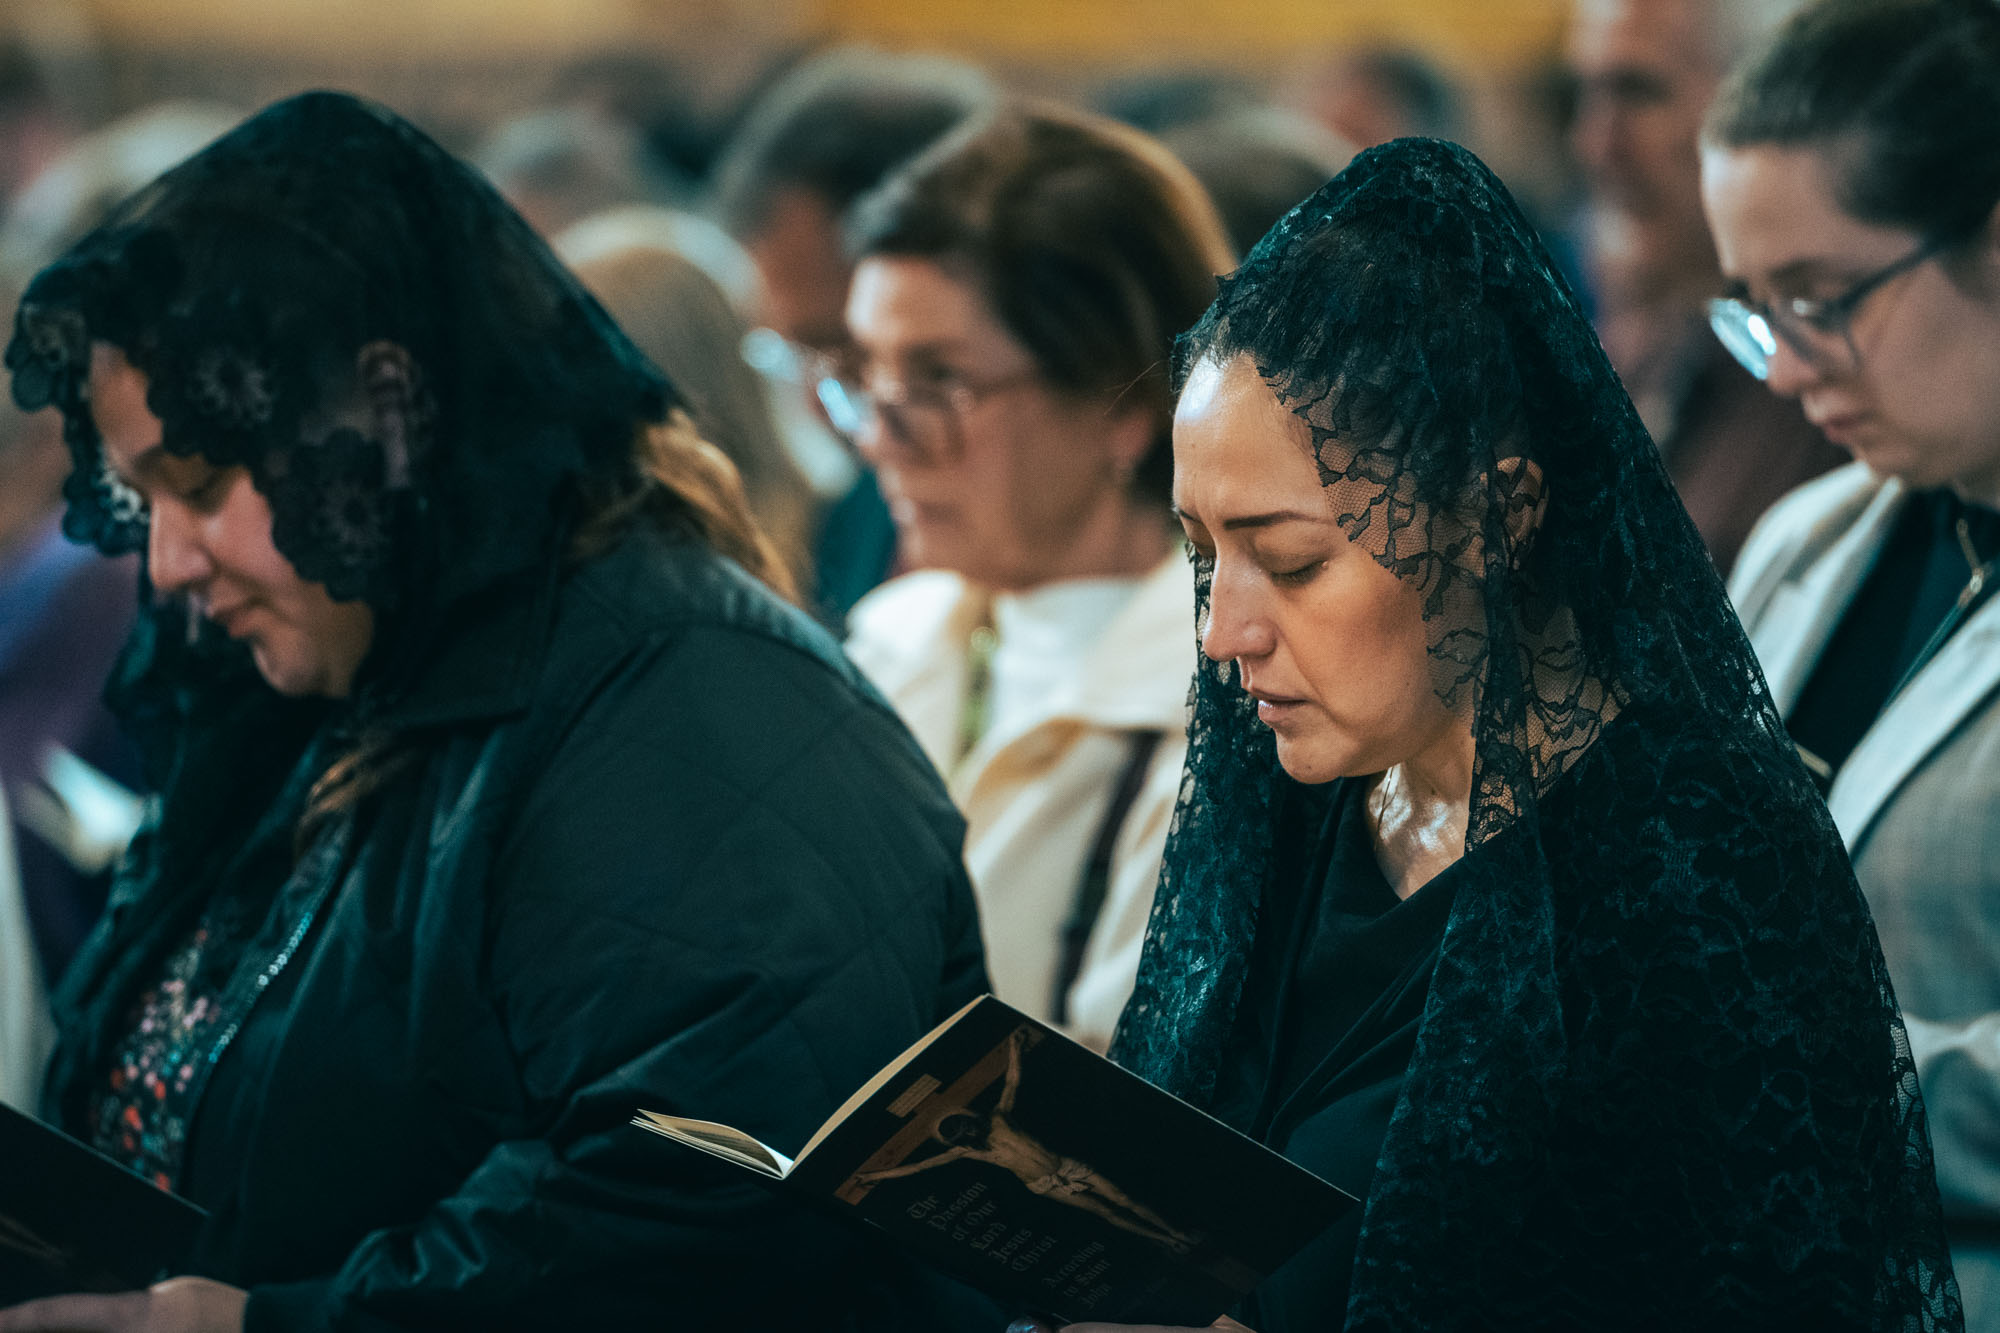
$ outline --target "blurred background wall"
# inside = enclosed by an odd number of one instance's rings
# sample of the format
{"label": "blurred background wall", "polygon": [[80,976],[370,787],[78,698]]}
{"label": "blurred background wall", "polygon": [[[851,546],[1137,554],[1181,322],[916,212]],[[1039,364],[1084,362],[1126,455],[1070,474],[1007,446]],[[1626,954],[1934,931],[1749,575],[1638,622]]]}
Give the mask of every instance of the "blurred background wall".
{"label": "blurred background wall", "polygon": [[508,110],[587,97],[614,102],[626,114],[682,124],[684,134],[721,133],[745,96],[803,52],[840,40],[939,51],[980,61],[1019,87],[1071,96],[1138,72],[1174,70],[1232,77],[1270,90],[1335,52],[1360,48],[1410,48],[1457,80],[1475,123],[1511,115],[1523,96],[1532,100],[1559,48],[1563,0],[1266,0],[1252,7],[1237,0],[0,0],[0,37],[34,54],[76,120],[88,126],[165,98],[196,98],[250,107],[306,86],[341,86],[385,100],[460,146]]}

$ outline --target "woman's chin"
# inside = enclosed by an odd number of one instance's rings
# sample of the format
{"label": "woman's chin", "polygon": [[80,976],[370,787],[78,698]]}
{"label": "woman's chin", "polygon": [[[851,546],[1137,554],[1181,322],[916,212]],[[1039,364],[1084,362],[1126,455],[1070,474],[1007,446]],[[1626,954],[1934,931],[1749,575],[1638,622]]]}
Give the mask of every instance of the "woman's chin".
{"label": "woman's chin", "polygon": [[1927,489],[1948,484],[1951,479],[1946,469],[1920,449],[1913,448],[1899,440],[1871,437],[1864,440],[1843,440],[1839,442],[1851,455],[1863,462],[1874,476],[1887,480],[1899,480],[1910,488]]}
{"label": "woman's chin", "polygon": [[957,557],[962,554],[945,536],[922,525],[898,522],[897,529],[899,563],[906,569],[937,569],[958,570],[961,562]]}
{"label": "woman's chin", "polygon": [[278,694],[290,698],[302,698],[308,696],[314,692],[305,684],[284,671],[268,669],[260,660],[257,665],[259,673],[271,689]]}
{"label": "woman's chin", "polygon": [[1033,585],[1032,581],[1022,579],[1020,568],[990,545],[984,548],[961,533],[921,533],[913,529],[904,531],[900,553],[905,568],[947,570],[986,588],[1013,592]]}
{"label": "woman's chin", "polygon": [[321,673],[313,670],[295,654],[289,654],[258,639],[253,639],[249,644],[253,661],[260,675],[274,692],[289,698],[303,698],[326,693]]}
{"label": "woman's chin", "polygon": [[1304,784],[1317,785],[1370,770],[1357,770],[1349,749],[1324,737],[1304,736],[1288,736],[1285,731],[1274,730],[1278,760],[1287,775]]}

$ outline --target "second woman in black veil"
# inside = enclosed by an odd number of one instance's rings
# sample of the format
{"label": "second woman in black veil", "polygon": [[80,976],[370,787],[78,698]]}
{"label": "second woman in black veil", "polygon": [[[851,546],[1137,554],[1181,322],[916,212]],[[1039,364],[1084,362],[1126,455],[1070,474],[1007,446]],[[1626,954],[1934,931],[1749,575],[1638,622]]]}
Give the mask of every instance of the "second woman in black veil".
{"label": "second woman in black veil", "polygon": [[1462,149],[1408,140],[1366,154],[1265,238],[1184,345],[1175,498],[1195,551],[1203,646],[1187,774],[1138,984],[1113,1057],[1365,1198],[1365,1205],[1264,1285],[1241,1315],[1254,1329],[1679,1328],[1946,1329],[1959,1322],[1916,1082],[1876,938],[1832,824],[1786,740],[1715,571],[1579,310],[1501,185]]}

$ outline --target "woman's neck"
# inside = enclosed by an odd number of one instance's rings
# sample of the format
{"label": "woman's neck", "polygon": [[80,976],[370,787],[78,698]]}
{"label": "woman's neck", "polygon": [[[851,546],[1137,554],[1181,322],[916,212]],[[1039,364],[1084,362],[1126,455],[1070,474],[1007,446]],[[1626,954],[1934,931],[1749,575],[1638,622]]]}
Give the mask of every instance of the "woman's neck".
{"label": "woman's neck", "polygon": [[1086,517],[1071,541],[1027,577],[1004,586],[995,586],[993,591],[1019,593],[1056,582],[1086,579],[1137,578],[1151,572],[1169,553],[1174,539],[1160,506],[1140,502],[1129,496],[1113,497]]}
{"label": "woman's neck", "polygon": [[1367,794],[1368,810],[1379,862],[1398,898],[1407,898],[1464,855],[1468,824],[1475,743],[1469,727],[1456,726],[1423,752],[1381,774]]}
{"label": "woman's neck", "polygon": [[2000,509],[2000,464],[1992,469],[1977,474],[1955,478],[1950,484],[1950,488],[1961,500],[1992,509]]}

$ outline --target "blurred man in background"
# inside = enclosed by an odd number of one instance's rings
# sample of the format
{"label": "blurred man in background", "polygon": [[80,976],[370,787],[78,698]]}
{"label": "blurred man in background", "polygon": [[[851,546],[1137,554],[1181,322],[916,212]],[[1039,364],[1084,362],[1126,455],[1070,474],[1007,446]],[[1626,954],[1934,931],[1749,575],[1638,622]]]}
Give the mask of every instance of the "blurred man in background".
{"label": "blurred man in background", "polygon": [[1418,136],[1457,140],[1463,139],[1459,92],[1449,77],[1421,53],[1409,48],[1372,46],[1338,52],[1316,60],[1299,69],[1290,79],[1289,103],[1359,150],[1401,137]]}
{"label": "blurred man in background", "polygon": [[1255,105],[1172,128],[1162,134],[1162,141],[1191,171],[1217,205],[1237,257],[1245,256],[1273,225],[1345,167],[1354,154],[1354,147],[1324,126],[1294,111]]}
{"label": "blurred man in background", "polygon": [[[851,272],[840,228],[849,205],[900,166],[992,102],[996,91],[982,72],[953,62],[846,48],[815,57],[778,82],[752,108],[716,168],[715,207],[721,224],[752,254],[764,284],[763,323],[785,339],[797,355],[800,381],[809,393],[820,378],[851,369],[853,357],[843,315]],[[886,577],[895,562],[895,532],[872,478],[864,473],[825,514],[815,556],[819,609],[835,625],[858,598]]]}
{"label": "blurred man in background", "polygon": [[841,49],[812,58],[770,88],[750,111],[715,169],[715,203],[720,222],[748,249],[765,279],[768,326],[809,351],[843,355],[848,345],[843,316],[850,271],[839,228],[848,206],[891,172],[993,100],[994,90],[977,69],[940,59],[886,54],[862,49]]}
{"label": "blurred man in background", "polygon": [[648,152],[638,129],[595,109],[582,106],[550,106],[513,116],[488,135],[471,158],[522,216],[546,238],[585,218],[620,206],[640,204],[669,205],[681,203],[690,192],[689,185]]}
{"label": "blurred man in background", "polygon": [[1784,492],[1846,459],[1805,420],[1795,404],[1766,393],[1726,352],[1707,329],[1705,303],[1723,283],[1700,203],[1697,137],[1702,116],[1726,71],[1779,24],[1797,0],[1575,0],[1566,49],[1578,92],[1571,140],[1589,192],[1582,238],[1601,340],[1660,449],[1681,497],[1725,574],[1757,518]]}

